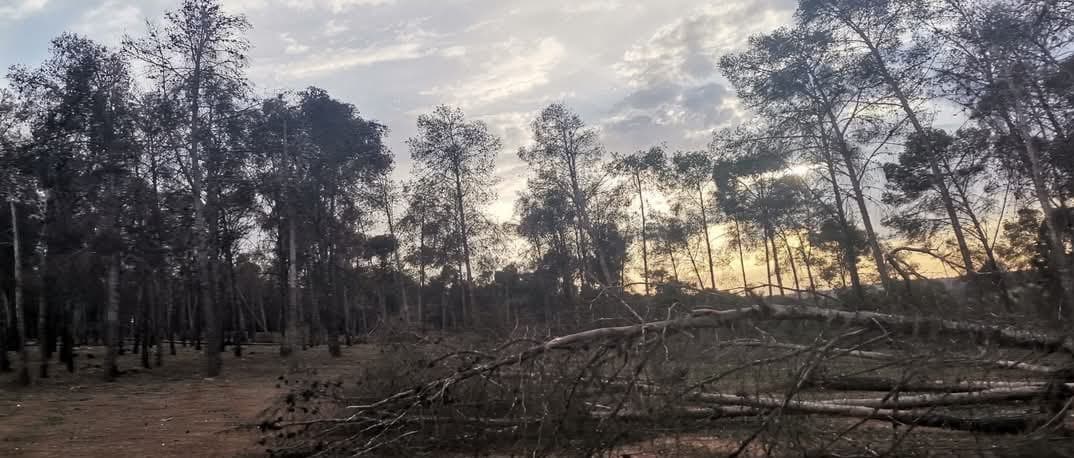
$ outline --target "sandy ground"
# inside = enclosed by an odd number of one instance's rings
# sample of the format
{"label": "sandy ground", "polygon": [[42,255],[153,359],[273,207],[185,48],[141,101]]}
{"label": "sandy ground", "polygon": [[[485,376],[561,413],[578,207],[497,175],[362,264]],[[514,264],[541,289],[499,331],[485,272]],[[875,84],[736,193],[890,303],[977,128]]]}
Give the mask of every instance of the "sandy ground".
{"label": "sandy ground", "polygon": [[[37,457],[120,457],[148,456],[207,457],[264,456],[264,448],[256,444],[260,438],[255,428],[259,416],[283,390],[276,387],[276,378],[285,371],[275,346],[249,346],[241,359],[225,352],[223,374],[213,379],[203,378],[202,355],[192,349],[180,348],[177,356],[165,354],[164,367],[141,370],[139,355],[128,354],[120,358],[120,370],[128,370],[116,382],[100,382],[103,348],[81,348],[77,351],[79,372],[70,375],[60,366],[53,367],[53,377],[38,380],[29,388],[15,387],[12,374],[0,374],[0,456]],[[327,375],[357,367],[360,354],[369,350],[363,346],[345,348],[342,359],[330,360],[325,346],[299,353],[305,365]]]}

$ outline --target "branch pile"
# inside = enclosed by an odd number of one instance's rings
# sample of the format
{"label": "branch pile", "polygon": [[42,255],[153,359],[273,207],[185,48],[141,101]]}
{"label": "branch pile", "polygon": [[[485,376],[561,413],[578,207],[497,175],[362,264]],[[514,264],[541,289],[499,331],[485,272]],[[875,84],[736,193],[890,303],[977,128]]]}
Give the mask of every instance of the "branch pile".
{"label": "branch pile", "polygon": [[[319,408],[317,415],[280,415],[262,424],[278,454],[354,455],[444,451],[473,452],[498,448],[540,455],[563,452],[589,454],[612,450],[629,442],[668,434],[720,430],[735,438],[726,453],[735,455],[785,439],[797,428],[824,428],[827,434],[800,434],[786,443],[826,452],[853,442],[842,439],[879,422],[906,428],[889,438],[893,448],[917,428],[926,427],[986,434],[1016,434],[1020,437],[1056,437],[1070,432],[1070,411],[1074,396],[1074,337],[992,324],[791,305],[761,304],[726,310],[703,308],[674,319],[593,329],[549,339],[515,350],[525,339],[500,346],[494,351],[463,350],[438,358],[417,357],[409,376],[367,374],[355,383],[407,383],[403,389],[357,390],[333,397],[336,409]],[[962,347],[991,348],[1002,354],[988,357],[953,354],[941,345],[901,345],[919,335],[939,336]],[[762,335],[760,339],[726,339],[731,323],[746,323]],[[802,337],[804,328],[815,334],[809,344],[784,341]],[[1029,350],[1034,360],[1010,358],[1009,353]],[[803,423],[805,418],[829,418],[821,426]],[[392,356],[387,364],[396,369],[405,363]],[[858,420],[847,428],[838,418]],[[804,446],[801,437],[816,437]],[[782,329],[787,339],[773,336]]]}

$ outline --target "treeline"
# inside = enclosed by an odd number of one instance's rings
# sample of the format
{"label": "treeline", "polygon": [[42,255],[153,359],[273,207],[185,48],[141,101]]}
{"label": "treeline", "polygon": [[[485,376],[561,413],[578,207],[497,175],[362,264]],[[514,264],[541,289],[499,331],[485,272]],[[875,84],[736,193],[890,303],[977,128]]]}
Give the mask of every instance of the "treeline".
{"label": "treeline", "polygon": [[[532,142],[517,152],[532,173],[515,203],[515,221],[500,225],[489,216],[501,139],[457,108],[441,107],[417,118],[417,133],[406,142],[415,167],[404,183],[391,179],[395,161],[384,143],[388,128],[317,87],[258,100],[246,75],[248,22],[222,10],[217,0],[187,0],[115,50],[70,33],[54,39],[49,57],[37,68],[14,67],[0,96],[0,193],[7,204],[0,221],[12,237],[0,241],[0,367],[10,369],[6,349],[20,351],[20,380],[30,381],[30,338],[39,342],[38,376],[45,377],[54,352],[72,370],[74,344],[106,343],[105,376],[116,376],[115,356],[131,338],[148,368],[178,341],[204,346],[207,376],[219,375],[225,342],[240,350],[257,333],[284,333],[281,354],[322,342],[336,356],[342,339],[394,324],[467,329],[535,321],[582,320],[594,297],[636,292],[651,295],[707,290],[811,296],[824,289],[859,307],[878,295],[902,298],[922,276],[913,259],[934,258],[1011,310],[1012,270],[1039,272],[1041,316],[1066,319],[1074,308],[1070,202],[1074,164],[1070,136],[1074,127],[1074,2],[990,0],[803,0],[789,26],[750,39],[747,49],[720,59],[719,67],[737,91],[750,122],[714,132],[707,150],[671,152],[661,145],[631,154],[608,153],[596,130],[561,103],[546,107],[531,121]],[[935,129],[938,113],[960,111],[961,129]],[[763,261],[768,279],[752,282],[746,266]]]}

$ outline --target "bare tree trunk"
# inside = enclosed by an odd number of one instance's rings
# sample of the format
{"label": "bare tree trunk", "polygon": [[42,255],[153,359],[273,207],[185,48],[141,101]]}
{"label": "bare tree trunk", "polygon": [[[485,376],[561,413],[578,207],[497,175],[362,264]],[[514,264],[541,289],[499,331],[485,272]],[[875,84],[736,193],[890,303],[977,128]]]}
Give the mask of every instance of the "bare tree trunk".
{"label": "bare tree trunk", "polygon": [[393,239],[397,241],[395,249],[393,251],[393,258],[395,266],[394,279],[401,296],[401,314],[405,323],[410,325],[411,319],[407,291],[404,283],[403,274],[403,266],[399,252],[400,244],[396,236],[393,215],[389,193],[384,191],[384,203],[389,233]]}
{"label": "bare tree trunk", "polygon": [[39,378],[48,378],[49,361],[51,357],[51,332],[49,332],[49,311],[47,294],[50,289],[48,283],[49,267],[48,263],[49,217],[49,206],[51,194],[51,190],[46,189],[42,201],[42,224],[40,232],[38,270],[38,321],[37,325],[39,348]]}
{"label": "bare tree trunk", "polygon": [[733,218],[736,234],[737,243],[736,242],[742,280],[743,290],[744,294],[749,288],[744,261],[744,240],[739,220],[736,216],[735,218]]}
{"label": "bare tree trunk", "polygon": [[801,295],[802,289],[800,285],[797,269],[793,253],[786,237],[782,237],[788,258],[788,262],[792,273],[795,289],[795,295],[800,300],[802,296]]}
{"label": "bare tree trunk", "polygon": [[[928,155],[929,165],[934,185],[940,193],[943,204],[951,223],[967,275],[972,278],[975,272],[973,260],[966,242],[963,230],[943,175],[939,167],[936,151]],[[849,21],[844,21],[860,37],[869,50],[882,77],[898,101],[913,127],[916,133],[926,139],[928,134],[922,125],[903,90],[902,86],[893,76],[887,66],[886,62],[873,42],[857,25]],[[880,265],[885,266],[881,257]],[[852,184],[855,176],[852,175]]]}
{"label": "bare tree trunk", "polygon": [[120,344],[119,323],[119,288],[120,262],[119,255],[113,254],[108,259],[106,329],[106,352],[104,362],[104,380],[113,381],[118,374],[118,369],[116,361],[118,349]]}
{"label": "bare tree trunk", "polygon": [[26,342],[26,324],[23,298],[24,290],[24,283],[21,258],[21,241],[18,226],[16,202],[12,199],[9,203],[12,224],[13,244],[14,297],[16,324],[20,358],[18,381],[20,385],[28,386],[31,382],[30,373],[30,361],[29,352]]}
{"label": "bare tree trunk", "polygon": [[710,284],[713,290],[718,289],[716,283],[714,271],[714,265],[712,253],[706,208],[704,198],[704,193],[700,183],[698,186],[698,193],[700,208],[701,220],[703,231],[710,277]]}
{"label": "bare tree trunk", "polygon": [[[842,190],[839,185],[838,178],[835,167],[835,163],[827,136],[822,133],[820,137],[825,156],[824,160],[832,186],[833,191],[835,216],[840,227],[843,237],[840,242],[843,249],[843,264],[849,273],[852,287],[860,303],[865,301],[865,294],[861,282],[857,265],[858,257],[858,251],[854,243],[853,231],[843,206]],[[818,115],[818,119],[823,125],[823,117]],[[845,288],[845,278],[842,282]]]}
{"label": "bare tree trunk", "polygon": [[12,370],[10,361],[7,354],[8,348],[8,332],[11,322],[8,299],[6,295],[6,291],[0,290],[0,373],[10,372]]}
{"label": "bare tree trunk", "polygon": [[467,307],[468,301],[472,310],[476,305],[474,300],[473,287],[473,282],[471,268],[471,254],[469,240],[469,236],[465,214],[464,200],[461,177],[460,164],[456,164],[455,167],[456,203],[458,216],[460,235],[463,245],[465,272],[465,282],[463,306],[464,312]]}
{"label": "bare tree trunk", "polygon": [[285,334],[280,351],[281,355],[289,358],[289,366],[292,371],[298,368],[297,356],[294,354],[301,344],[300,337],[298,303],[297,256],[295,224],[296,213],[293,202],[293,184],[292,159],[288,156],[287,119],[283,123],[283,160],[288,161],[287,168],[289,188],[284,192],[292,194],[285,196],[287,211],[288,250],[287,281],[286,325]]}
{"label": "bare tree trunk", "polygon": [[771,253],[773,265],[773,270],[777,280],[777,285],[781,296],[785,294],[784,283],[783,285],[778,246],[776,243],[776,237],[775,230],[768,226],[765,231],[767,240],[771,242]]}
{"label": "bare tree trunk", "polygon": [[648,252],[645,205],[641,178],[636,172],[633,177],[635,182],[640,206],[641,228],[640,232],[642,245],[643,277],[644,288],[646,297],[650,294]]}
{"label": "bare tree trunk", "polygon": [[1045,231],[1051,249],[1047,253],[1049,264],[1058,279],[1063,298],[1062,305],[1057,314],[1060,317],[1074,312],[1074,272],[1067,258],[1065,244],[1060,227],[1060,223],[1053,204],[1051,194],[1044,180],[1044,169],[1037,146],[1025,125],[1024,115],[1020,106],[1016,106],[1016,121],[1013,126],[1017,131],[1017,135],[1021,137],[1029,168],[1031,181],[1033,185],[1034,195],[1044,214]]}

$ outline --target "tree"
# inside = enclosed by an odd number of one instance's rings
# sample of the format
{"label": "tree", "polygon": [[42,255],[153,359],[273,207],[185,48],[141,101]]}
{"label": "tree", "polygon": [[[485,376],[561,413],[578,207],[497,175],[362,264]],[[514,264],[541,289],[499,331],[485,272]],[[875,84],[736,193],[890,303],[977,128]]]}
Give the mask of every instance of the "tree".
{"label": "tree", "polygon": [[[26,151],[30,165],[41,187],[40,210],[42,220],[38,246],[38,332],[41,354],[40,377],[47,377],[52,334],[48,321],[53,312],[47,306],[53,279],[48,259],[52,257],[68,258],[83,247],[69,241],[81,238],[71,217],[78,214],[91,224],[80,229],[96,234],[88,242],[107,262],[109,269],[119,269],[126,249],[123,233],[126,191],[135,188],[126,181],[137,151],[130,80],[128,66],[123,57],[87,39],[73,35],[63,35],[52,41],[52,56],[37,70],[16,68],[10,76],[27,108],[32,138]],[[110,380],[115,374],[114,360],[118,335],[118,299],[110,296],[107,315],[109,340],[105,376]],[[107,277],[118,281],[118,273]],[[119,291],[117,285],[109,291]]]}
{"label": "tree", "polygon": [[[1065,246],[1061,219],[1070,191],[1069,145],[1074,101],[1068,94],[1073,82],[1070,59],[1061,59],[1073,40],[1074,21],[1070,21],[1071,5],[1066,2],[992,1],[955,0],[944,3],[944,17],[950,18],[950,27],[936,28],[943,47],[943,57],[936,80],[942,95],[968,110],[972,119],[1001,137],[997,142],[998,157],[1021,188],[1025,188],[1043,214],[1044,235],[1052,247]],[[1074,311],[1074,272],[1064,250],[1054,250],[1044,255],[1051,257],[1048,263],[1055,271],[1055,285],[1062,298],[1062,308]]]}
{"label": "tree", "polygon": [[126,39],[125,47],[131,55],[152,70],[150,77],[170,80],[172,86],[183,95],[182,106],[187,115],[184,170],[189,182],[193,211],[194,256],[196,260],[199,296],[206,333],[206,375],[212,378],[221,372],[222,329],[218,310],[215,302],[210,261],[209,220],[206,210],[204,174],[202,150],[208,140],[204,108],[223,98],[237,97],[244,91],[246,83],[243,71],[249,46],[243,34],[249,25],[245,17],[226,14],[217,0],[185,0],[177,10],[166,12],[164,29],[149,26],[146,37],[136,40]]}
{"label": "tree", "polygon": [[929,155],[939,153],[938,162],[944,175],[945,181],[951,185],[951,196],[955,200],[959,217],[970,229],[969,233],[976,241],[985,258],[984,265],[998,270],[1000,263],[994,252],[994,240],[985,226],[982,216],[995,209],[995,201],[990,196],[999,192],[1000,185],[991,175],[990,133],[977,129],[960,129],[954,137],[941,130],[928,131],[928,139],[911,135],[905,148],[898,157],[898,162],[883,164],[888,190],[884,195],[884,202],[897,208],[899,212],[888,219],[887,224],[912,240],[927,240],[950,225],[950,221],[941,216],[945,210],[933,180],[929,179]]}
{"label": "tree", "polygon": [[648,228],[646,223],[645,192],[645,185],[653,182],[663,169],[666,161],[663,149],[658,147],[653,147],[646,151],[639,151],[629,155],[617,158],[613,163],[614,170],[628,178],[636,191],[639,204],[640,220],[640,227],[639,231],[642,245],[643,279],[645,294],[650,295],[650,285],[648,235]]}
{"label": "tree", "polygon": [[[555,103],[543,109],[531,124],[535,144],[519,149],[519,157],[539,170],[544,172],[551,183],[566,193],[577,217],[576,226],[579,237],[579,247],[584,257],[594,257],[602,275],[597,282],[607,286],[615,284],[607,254],[600,251],[597,242],[597,229],[593,221],[591,202],[600,191],[604,177],[593,173],[604,152],[596,130],[586,126],[582,119],[563,104]],[[586,270],[584,261],[581,265],[583,282],[588,283],[593,279]]]}
{"label": "tree", "polygon": [[[830,201],[818,201],[843,229],[844,262],[859,300],[864,300],[864,295],[857,266],[858,255],[851,234],[856,230],[844,205],[844,196],[848,196],[856,205],[863,224],[875,266],[882,282],[887,282],[887,267],[871,217],[863,180],[869,167],[869,158],[885,146],[893,131],[885,131],[884,120],[869,114],[877,111],[873,100],[864,97],[876,83],[860,77],[863,65],[861,56],[842,53],[843,47],[826,31],[798,27],[778,29],[769,34],[752,37],[747,51],[722,57],[719,65],[749,106],[767,118],[773,127],[774,137],[799,144],[798,155],[801,160],[820,165],[818,177],[831,188]],[[858,135],[863,141],[882,133],[872,155],[866,156],[852,144],[851,135],[873,131],[874,135]],[[738,134],[746,140],[717,140],[734,146],[755,136]],[[723,134],[732,139],[737,135]]]}
{"label": "tree", "polygon": [[[913,42],[908,46],[904,44],[902,36],[911,32],[930,12],[929,4],[917,0],[806,0],[801,3],[796,14],[799,23],[819,28],[851,44],[849,53],[859,52],[868,57],[862,78],[876,80],[881,83],[877,89],[883,94],[889,94],[898,108],[902,110],[914,131],[920,137],[927,138],[927,128],[921,120],[915,105],[916,94],[911,89],[922,87],[927,63],[933,56],[927,42]],[[972,278],[974,270],[972,257],[946,181],[940,168],[936,151],[932,148],[934,153],[927,156],[930,176],[938,192],[957,244],[967,275]]]}
{"label": "tree", "polygon": [[420,115],[417,122],[418,134],[407,141],[413,159],[422,166],[422,176],[439,178],[430,181],[439,185],[433,192],[445,192],[453,198],[455,232],[461,242],[465,277],[464,316],[475,307],[471,244],[475,229],[470,212],[477,211],[493,197],[487,190],[492,181],[495,158],[501,148],[501,140],[490,133],[486,124],[480,121],[467,121],[461,109],[439,106],[432,113]]}
{"label": "tree", "polygon": [[[692,208],[696,210],[699,217],[698,229],[700,229],[704,244],[709,276],[709,286],[713,289],[718,289],[716,281],[709,227],[711,222],[709,215],[711,199],[707,202],[708,185],[712,176],[713,164],[707,152],[702,151],[684,152],[679,151],[672,156],[664,178],[665,188],[670,190],[679,195],[682,201],[690,203]],[[700,285],[704,288],[704,282]]]}

